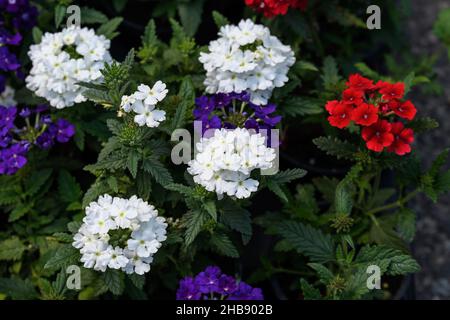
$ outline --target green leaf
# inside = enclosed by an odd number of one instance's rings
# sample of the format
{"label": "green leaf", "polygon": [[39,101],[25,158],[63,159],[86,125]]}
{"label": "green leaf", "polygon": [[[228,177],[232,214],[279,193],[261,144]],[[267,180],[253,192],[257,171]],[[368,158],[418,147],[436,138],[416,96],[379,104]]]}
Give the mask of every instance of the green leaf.
{"label": "green leaf", "polygon": [[149,157],[143,160],[143,169],[147,172],[151,174],[156,181],[157,182],[163,186],[173,183],[173,181],[172,177],[170,173],[163,165],[160,161],[155,158]]}
{"label": "green leaf", "polygon": [[335,198],[335,205],[336,213],[340,215],[350,215],[352,210],[353,205],[353,201],[352,196],[350,190],[349,184],[344,182],[345,183],[339,183],[336,189]]}
{"label": "green leaf", "polygon": [[128,2],[128,0],[112,0],[113,5],[116,12],[121,12],[126,6]]}
{"label": "green leaf", "polygon": [[142,41],[143,45],[149,47],[154,46],[158,43],[158,39],[156,33],[156,27],[155,23],[153,19],[150,19],[145,29],[144,33],[142,37]]}
{"label": "green leaf", "polygon": [[110,292],[117,296],[121,295],[122,294],[125,287],[124,274],[119,270],[108,269],[102,274],[102,278],[106,286]]}
{"label": "green leaf", "polygon": [[64,18],[66,14],[66,7],[62,5],[57,5],[55,8],[54,13],[55,25],[57,29],[58,29]]}
{"label": "green leaf", "polygon": [[195,210],[189,212],[184,215],[182,221],[182,225],[186,228],[185,235],[185,244],[190,245],[195,239],[202,229],[203,226],[210,216],[205,211],[201,210]]}
{"label": "green leaf", "polygon": [[333,274],[328,268],[321,264],[317,263],[308,263],[308,266],[315,270],[318,275],[320,282],[324,284],[324,285],[328,285],[334,278],[334,276]]}
{"label": "green leaf", "polygon": [[19,219],[29,212],[32,208],[33,207],[33,203],[28,203],[24,204],[20,204],[13,209],[10,214],[8,220],[8,222],[13,222]]}
{"label": "green leaf", "polygon": [[214,201],[212,200],[210,201],[208,201],[202,204],[203,207],[208,213],[214,221],[217,221],[217,209]]}
{"label": "green leaf", "polygon": [[178,95],[180,98],[180,103],[177,109],[171,124],[171,131],[174,131],[176,129],[181,128],[185,125],[187,111],[191,109],[194,104],[195,98],[195,89],[191,80],[190,77],[185,77],[182,82],[180,88]]}
{"label": "green leaf", "polygon": [[416,224],[416,217],[415,212],[407,208],[403,208],[397,215],[397,222],[396,229],[399,234],[405,241],[410,242],[413,240],[415,235],[416,229],[415,222]]}
{"label": "green leaf", "polygon": [[387,223],[381,221],[377,221],[377,223],[373,222],[369,233],[370,239],[376,243],[381,245],[385,245],[390,247],[405,251],[407,250],[405,243],[393,229],[394,227]]}
{"label": "green leaf", "polygon": [[211,235],[211,239],[210,240],[211,244],[220,254],[233,258],[238,258],[239,254],[236,248],[232,242],[226,234],[224,233],[223,233],[216,232]]}
{"label": "green leaf", "polygon": [[29,279],[23,280],[19,278],[14,277],[12,278],[0,278],[0,292],[5,294],[13,299],[20,300],[32,300],[38,298],[38,294],[34,287],[32,283]]}
{"label": "green leaf", "polygon": [[296,251],[309,257],[312,261],[322,263],[334,260],[334,244],[330,235],[326,235],[319,230],[307,225],[305,225],[299,222],[291,221],[283,221],[278,226],[278,233],[295,247]]}
{"label": "green leaf", "polygon": [[241,233],[244,244],[248,243],[252,236],[252,227],[250,213],[249,211],[239,206],[230,200],[225,207],[224,205],[223,212],[220,217],[221,222],[232,229]]}
{"label": "green leaf", "polygon": [[450,191],[450,170],[447,171],[438,175],[435,180],[435,190],[440,194]]}
{"label": "green leaf", "polygon": [[337,157],[339,159],[343,158],[349,160],[354,160],[354,156],[357,151],[356,146],[348,142],[339,140],[337,137],[320,137],[313,139],[313,143],[321,150],[325,152],[326,154]]}
{"label": "green leaf", "polygon": [[414,259],[409,255],[402,252],[402,251],[384,246],[373,246],[367,245],[361,249],[355,260],[355,265],[360,265],[364,268],[370,265],[375,265],[379,266],[383,273],[390,275],[398,275],[416,272],[420,270],[420,267]]}
{"label": "green leaf", "polygon": [[330,203],[333,203],[335,198],[335,191],[339,182],[340,181],[336,178],[322,177],[312,179],[313,183],[322,195],[325,200]]}
{"label": "green leaf", "polygon": [[292,97],[283,103],[280,109],[282,112],[292,117],[298,116],[302,116],[320,114],[324,112],[325,110],[324,106],[320,100],[314,98],[304,97]]}
{"label": "green leaf", "polygon": [[76,145],[80,151],[84,151],[85,143],[85,133],[79,125],[76,125],[76,132],[74,137],[74,141]]}
{"label": "green leaf", "polygon": [[178,4],[178,13],[180,17],[181,22],[185,31],[186,35],[190,37],[194,36],[201,22],[201,18],[203,11],[203,5],[206,0],[192,0],[186,3],[182,2]]}
{"label": "green leaf", "polygon": [[139,197],[147,201],[149,197],[152,189],[151,178],[150,174],[141,170],[140,170],[137,175],[136,182]]}
{"label": "green leaf", "polygon": [[355,66],[362,74],[362,75],[367,77],[373,80],[378,80],[382,78],[382,76],[378,73],[369,67],[367,64],[360,62],[361,63],[356,63]]}
{"label": "green leaf", "polygon": [[73,222],[69,222],[67,225],[68,230],[72,233],[77,233],[80,228],[82,224],[82,222],[80,221],[71,221]]}
{"label": "green leaf", "polygon": [[50,178],[52,174],[53,170],[51,169],[42,169],[44,170],[37,171],[32,174],[27,180],[25,184],[26,185],[26,189],[25,193],[30,196],[32,196],[39,192],[41,188]]}
{"label": "green leaf", "polygon": [[433,31],[437,38],[441,41],[446,45],[450,47],[450,8],[448,8],[440,11],[437,19],[434,25],[433,30]]}
{"label": "green leaf", "polygon": [[106,15],[99,11],[92,8],[86,7],[82,7],[81,10],[81,24],[98,24],[96,23],[103,24],[107,22],[108,22],[108,18]]}
{"label": "green leaf", "polygon": [[227,18],[217,11],[213,10],[215,11],[212,11],[212,16],[215,23],[218,28],[221,28],[222,26],[230,24],[229,20]]}
{"label": "green leaf", "polygon": [[127,276],[131,281],[138,289],[142,289],[144,287],[145,283],[145,276],[143,275],[139,275],[135,273],[127,275]]}
{"label": "green leaf", "polygon": [[270,191],[271,191],[276,195],[282,200],[287,203],[288,201],[288,199],[285,193],[279,184],[272,180],[268,180],[267,182],[267,186]]}
{"label": "green leaf", "polygon": [[317,72],[320,70],[312,63],[307,61],[302,60],[295,62],[294,68],[297,70],[305,70]]}
{"label": "green leaf", "polygon": [[33,41],[35,44],[39,44],[41,42],[43,33],[39,27],[35,26],[34,28],[33,26],[32,33]]}
{"label": "green leaf", "polygon": [[107,39],[112,39],[118,35],[120,33],[116,32],[116,31],[119,26],[122,22],[124,18],[118,17],[117,17],[110,20],[103,24],[98,28],[96,33],[99,35],[104,35]]}
{"label": "green leaf", "polygon": [[301,290],[305,300],[318,300],[323,299],[319,290],[315,288],[307,282],[307,280],[303,279],[300,279],[300,284]]}
{"label": "green leaf", "polygon": [[24,251],[25,251],[26,247],[18,237],[13,237],[0,242],[0,260],[20,260]]}
{"label": "green leaf", "polygon": [[194,190],[192,187],[190,187],[180,184],[175,183],[171,183],[171,184],[164,185],[162,186],[168,190],[169,190],[178,192],[188,197],[192,197],[195,198],[200,199],[198,195]]}
{"label": "green leaf", "polygon": [[338,67],[334,58],[330,56],[329,56],[324,59],[322,71],[323,72],[321,77],[323,82],[323,84],[326,90],[333,90],[338,84],[341,78],[339,75]]}
{"label": "green leaf", "polygon": [[139,162],[141,159],[141,155],[135,150],[130,150],[128,155],[127,162],[127,167],[131,174],[134,179],[136,178],[138,167]]}
{"label": "green leaf", "polygon": [[80,200],[81,194],[81,188],[75,179],[69,172],[65,170],[61,170],[59,173],[58,184],[60,199],[65,202],[70,203]]}
{"label": "green leaf", "polygon": [[271,180],[277,183],[281,184],[288,183],[295,180],[302,178],[307,174],[307,171],[297,168],[293,168],[295,169],[289,169],[282,171],[281,171],[274,175],[269,177],[270,179]]}
{"label": "green leaf", "polygon": [[411,121],[406,124],[406,127],[413,129],[415,133],[421,133],[430,130],[435,129],[439,127],[439,124],[435,119],[427,117],[416,117],[415,119]]}
{"label": "green leaf", "polygon": [[441,169],[441,168],[446,162],[448,158],[449,153],[449,149],[444,149],[436,158],[433,162],[432,165],[431,169],[429,171],[430,176],[434,177],[435,179],[438,175]]}
{"label": "green leaf", "polygon": [[79,263],[80,255],[79,251],[70,244],[64,244],[59,247],[56,252],[46,263],[44,268],[49,269],[56,269],[65,267],[69,265],[75,264]]}
{"label": "green leaf", "polygon": [[72,235],[65,233],[56,233],[52,235],[58,240],[58,241],[66,243],[70,243],[73,242],[73,235]]}

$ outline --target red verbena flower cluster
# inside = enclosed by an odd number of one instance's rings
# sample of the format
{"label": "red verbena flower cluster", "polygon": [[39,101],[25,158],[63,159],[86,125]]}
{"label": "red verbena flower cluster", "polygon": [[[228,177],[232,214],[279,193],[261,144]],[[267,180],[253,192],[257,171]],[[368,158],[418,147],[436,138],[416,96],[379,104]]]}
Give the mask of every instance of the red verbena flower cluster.
{"label": "red verbena flower cluster", "polygon": [[411,121],[416,116],[416,109],[412,102],[408,100],[404,102],[403,98],[405,91],[405,84],[400,82],[394,84],[382,81],[375,82],[358,74],[352,74],[346,84],[347,87],[342,94],[342,100],[329,101],[325,107],[329,114],[328,120],[331,125],[341,129],[347,127],[352,121],[356,124],[362,126],[361,135],[365,142],[368,149],[377,152],[382,152],[386,147],[388,152],[394,152],[398,155],[404,155],[411,152],[411,144],[414,139],[414,133],[412,129],[406,128],[402,122],[398,121],[398,117]]}
{"label": "red verbena flower cluster", "polygon": [[265,17],[270,18],[279,15],[285,15],[289,8],[299,9],[305,11],[309,0],[245,0],[246,5],[253,8],[258,11],[263,13]]}

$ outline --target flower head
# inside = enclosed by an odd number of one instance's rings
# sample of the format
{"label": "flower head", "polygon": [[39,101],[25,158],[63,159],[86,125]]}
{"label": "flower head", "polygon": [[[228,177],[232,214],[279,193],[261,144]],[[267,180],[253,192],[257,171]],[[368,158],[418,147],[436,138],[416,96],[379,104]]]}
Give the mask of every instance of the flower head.
{"label": "flower head", "polygon": [[250,20],[243,20],[237,25],[227,25],[222,27],[219,32],[219,38],[211,42],[206,53],[201,53],[199,60],[203,64],[206,74],[205,84],[207,93],[211,94],[218,93],[229,93],[233,92],[239,94],[245,91],[250,95],[250,101],[255,104],[260,105],[266,104],[271,95],[274,88],[283,86],[288,80],[287,73],[295,61],[294,53],[290,47],[282,44],[279,39],[272,35],[267,27],[255,24]]}
{"label": "flower head", "polygon": [[154,255],[160,247],[162,242],[166,240],[166,231],[167,225],[164,218],[158,216],[158,212],[153,206],[134,196],[127,199],[102,195],[97,201],[90,203],[86,210],[86,215],[78,232],[74,237],[73,246],[79,250],[82,255],[81,260],[85,267],[104,272],[107,268],[120,269],[127,273],[143,274],[149,271]]}
{"label": "flower head", "polygon": [[27,87],[34,92],[38,96],[46,98],[49,101],[50,105],[59,109],[72,106],[77,103],[87,101],[83,94],[87,89],[78,85],[79,82],[87,82],[96,83],[101,81],[102,75],[100,71],[104,68],[104,64],[112,60],[108,51],[110,46],[110,40],[106,39],[103,35],[98,35],[91,29],[73,26],[64,29],[60,32],[54,33],[45,33],[42,38],[41,43],[31,46],[29,52],[29,56],[32,62],[32,67],[30,71],[30,75],[26,78]]}
{"label": "flower head", "polygon": [[222,271],[216,266],[210,266],[194,277],[186,277],[179,282],[179,287],[176,294],[177,300],[208,300],[212,299],[239,300],[263,300],[263,295],[261,289],[252,287],[242,281],[239,281],[233,277],[222,273]]}
{"label": "flower head", "polygon": [[411,152],[411,144],[414,140],[414,133],[412,129],[404,127],[403,122],[391,123],[391,132],[394,137],[393,143],[388,147],[388,152],[395,152],[396,154],[401,156]]}

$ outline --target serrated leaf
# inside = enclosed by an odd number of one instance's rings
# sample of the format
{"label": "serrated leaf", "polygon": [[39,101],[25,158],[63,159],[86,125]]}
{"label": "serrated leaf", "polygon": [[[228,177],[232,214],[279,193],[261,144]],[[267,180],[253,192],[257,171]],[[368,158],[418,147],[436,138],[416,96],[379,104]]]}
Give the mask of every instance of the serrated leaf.
{"label": "serrated leaf", "polygon": [[400,212],[397,213],[397,220],[396,229],[399,234],[405,241],[410,242],[413,240],[416,232],[416,217],[415,212],[407,208],[403,208]]}
{"label": "serrated leaf", "polygon": [[98,28],[96,33],[100,35],[104,35],[107,39],[112,39],[118,35],[120,33],[116,32],[116,31],[119,26],[122,22],[124,18],[118,17],[117,17],[110,20],[103,24]]}
{"label": "serrated leaf", "polygon": [[27,179],[26,184],[26,194],[30,196],[34,195],[38,192],[39,192],[41,188],[50,178],[53,171],[52,169],[42,169],[44,170],[36,171]]}
{"label": "serrated leaf", "polygon": [[128,154],[127,163],[127,167],[133,178],[135,179],[137,174],[138,166],[140,159],[141,161],[141,156],[138,152],[134,150],[130,150]]}
{"label": "serrated leaf", "polygon": [[102,24],[108,22],[108,18],[106,15],[99,11],[92,8],[86,7],[82,7],[81,10],[81,22],[83,25],[86,24],[95,24],[99,23]]}
{"label": "serrated leaf", "polygon": [[314,98],[304,97],[291,97],[284,102],[280,108],[282,112],[292,117],[301,116],[314,115],[323,113],[325,110],[320,100]]}
{"label": "serrated leaf", "polygon": [[339,75],[338,67],[334,58],[330,56],[329,56],[324,59],[323,63],[322,74],[321,79],[322,77],[323,84],[326,90],[332,90],[336,87],[339,82],[341,78]]}
{"label": "serrated leaf", "polygon": [[220,217],[221,222],[232,229],[241,233],[244,244],[247,244],[251,238],[252,234],[252,227],[250,213],[249,211],[236,205],[236,204],[229,201],[226,206],[223,207],[223,212]]}
{"label": "serrated leaf", "polygon": [[323,299],[319,290],[315,288],[304,279],[303,278],[300,280],[300,284],[301,290],[305,300],[318,300]]}
{"label": "serrated leaf", "polygon": [[195,210],[189,212],[183,216],[182,223],[186,229],[185,234],[185,244],[190,245],[195,239],[202,229],[203,226],[210,216],[203,210]]}
{"label": "serrated leaf", "polygon": [[72,203],[80,200],[81,194],[81,187],[75,179],[69,172],[65,170],[61,170],[58,177],[58,189],[61,200],[68,203]]}
{"label": "serrated leaf", "polygon": [[217,221],[217,209],[214,201],[211,200],[203,203],[203,207],[208,213],[214,221]]}
{"label": "serrated leaf", "polygon": [[318,275],[320,282],[324,284],[324,285],[328,285],[334,278],[334,276],[332,272],[326,267],[323,265],[319,263],[308,263],[308,266],[315,270]]}
{"label": "serrated leaf", "polygon": [[172,131],[183,127],[185,123],[186,119],[187,110],[191,109],[194,104],[195,98],[195,89],[191,80],[190,77],[185,77],[182,82],[180,88],[178,95],[181,98],[180,103],[173,118],[171,126]]}
{"label": "serrated leaf", "polygon": [[313,138],[313,143],[321,150],[325,152],[326,154],[337,157],[339,159],[344,158],[342,159],[354,160],[354,156],[357,150],[356,146],[345,141],[342,141],[335,137],[319,137],[314,139]]}
{"label": "serrated leaf", "polygon": [[80,255],[79,251],[70,244],[66,244],[60,246],[57,250],[54,256],[51,257],[45,264],[44,268],[49,269],[56,269],[64,267],[73,264],[79,263]]}
{"label": "serrated leaf", "polygon": [[0,242],[0,260],[20,260],[22,256],[22,255],[26,248],[22,241],[17,237],[14,237],[10,238]]}
{"label": "serrated leaf", "polygon": [[335,201],[334,201],[336,213],[339,215],[350,215],[352,210],[353,205],[353,201],[351,193],[349,184],[344,182],[339,183],[336,189],[335,197]]}
{"label": "serrated leaf", "polygon": [[236,248],[232,242],[226,234],[222,233],[217,233],[217,232],[213,234],[212,233],[210,241],[212,246],[221,254],[232,258],[238,258],[239,254]]}
{"label": "serrated leaf", "polygon": [[367,245],[362,248],[355,260],[355,265],[360,265],[365,268],[369,265],[378,265],[382,271],[389,275],[399,275],[409,273],[417,272],[420,268],[416,261],[409,255],[402,252],[402,251],[384,246],[371,246]]}
{"label": "serrated leaf", "polygon": [[163,165],[160,161],[155,158],[150,157],[143,160],[143,169],[147,172],[151,174],[156,181],[157,182],[163,186],[168,185],[173,183],[173,181],[172,177],[170,173]]}
{"label": "serrated leaf", "polygon": [[277,183],[281,184],[288,183],[295,180],[302,178],[307,174],[307,171],[299,168],[295,168],[293,169],[289,169],[282,171],[281,171],[274,175],[269,177],[270,179],[271,180]]}
{"label": "serrated leaf", "polygon": [[19,278],[14,277],[12,278],[0,278],[0,292],[5,294],[13,299],[20,300],[30,300],[38,298],[38,294],[34,287],[32,283],[29,279],[23,280]]}
{"label": "serrated leaf", "polygon": [[21,204],[15,207],[11,212],[8,219],[8,222],[13,222],[19,219],[29,212],[32,208],[33,207],[33,203],[28,203],[24,204]]}
{"label": "serrated leaf", "polygon": [[124,276],[123,272],[119,270],[114,270],[109,268],[102,274],[102,278],[106,286],[110,292],[117,296],[121,295],[122,294],[125,287]]}
{"label": "serrated leaf", "polygon": [[334,260],[334,244],[330,235],[326,235],[319,230],[307,225],[305,225],[299,222],[291,221],[280,222],[277,229],[280,235],[294,246],[297,252],[308,256],[312,261],[322,263]]}
{"label": "serrated leaf", "polygon": [[429,117],[416,117],[415,119],[411,121],[406,124],[406,127],[413,129],[416,134],[419,133],[438,128],[439,127],[439,123],[434,119]]}

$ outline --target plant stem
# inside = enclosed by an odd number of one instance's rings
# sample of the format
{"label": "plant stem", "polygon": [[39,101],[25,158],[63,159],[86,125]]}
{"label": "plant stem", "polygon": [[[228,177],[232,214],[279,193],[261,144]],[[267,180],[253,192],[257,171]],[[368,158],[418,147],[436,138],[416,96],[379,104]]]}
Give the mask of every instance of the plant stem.
{"label": "plant stem", "polygon": [[403,206],[406,203],[414,197],[419,193],[419,192],[418,188],[408,194],[404,197],[400,199],[399,199],[395,202],[385,205],[375,208],[366,213],[371,216],[379,212],[388,210]]}

